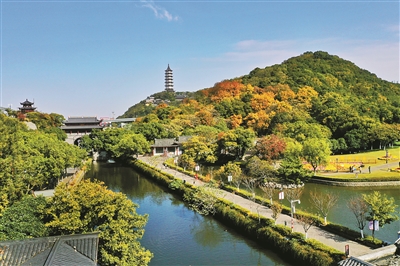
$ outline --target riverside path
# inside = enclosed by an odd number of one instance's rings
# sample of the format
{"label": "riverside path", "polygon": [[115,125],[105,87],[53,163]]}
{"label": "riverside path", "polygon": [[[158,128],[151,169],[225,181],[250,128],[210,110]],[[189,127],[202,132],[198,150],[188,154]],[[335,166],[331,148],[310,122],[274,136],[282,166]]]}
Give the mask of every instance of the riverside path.
{"label": "riverside path", "polygon": [[[350,256],[357,257],[371,253],[372,249],[368,247],[340,236],[328,232],[318,227],[312,226],[307,233],[308,238],[314,239],[339,251],[345,252],[345,246],[349,245]],[[221,190],[221,197],[234,203],[255,213],[257,213],[257,208],[260,215],[272,219],[272,211],[268,208],[262,205],[257,204],[250,200],[229,192]],[[198,186],[205,185],[201,180],[196,180],[192,177],[167,167],[164,167],[163,162],[167,159],[164,157],[147,157],[139,157],[138,159],[146,163],[174,176],[179,179],[193,183]],[[286,224],[290,226],[292,221],[290,215],[281,214],[277,220],[277,224]],[[303,227],[294,218],[294,231],[304,233]]]}

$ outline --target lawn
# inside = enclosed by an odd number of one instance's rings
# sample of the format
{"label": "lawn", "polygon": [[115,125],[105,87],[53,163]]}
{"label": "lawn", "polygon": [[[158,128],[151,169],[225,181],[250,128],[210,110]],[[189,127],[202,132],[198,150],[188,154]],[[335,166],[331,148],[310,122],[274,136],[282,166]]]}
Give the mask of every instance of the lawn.
{"label": "lawn", "polygon": [[[389,155],[386,161],[386,150],[379,150],[367,151],[360,153],[337,155],[332,155],[330,158],[330,163],[325,167],[325,171],[318,172],[317,175],[319,176],[337,179],[372,179],[370,180],[377,179],[381,181],[387,179],[400,178],[400,169],[397,164],[394,167],[392,163],[399,162],[400,154],[400,146],[387,149]],[[349,173],[349,167],[355,166],[357,171],[354,173]],[[364,165],[361,169],[361,173],[359,173],[359,165]],[[390,169],[385,167],[386,162],[390,165]],[[370,174],[369,172],[369,165],[372,169]]]}
{"label": "lawn", "polygon": [[[340,164],[342,162],[344,163],[361,162],[368,167],[370,165],[379,165],[386,164],[386,159],[382,159],[386,156],[386,150],[375,150],[371,151],[366,151],[361,153],[357,153],[340,155],[332,155],[330,158],[331,163],[336,163],[336,158]],[[388,163],[398,161],[400,157],[400,145],[392,148],[387,149],[389,157],[388,159]],[[382,158],[380,161],[379,158]]]}

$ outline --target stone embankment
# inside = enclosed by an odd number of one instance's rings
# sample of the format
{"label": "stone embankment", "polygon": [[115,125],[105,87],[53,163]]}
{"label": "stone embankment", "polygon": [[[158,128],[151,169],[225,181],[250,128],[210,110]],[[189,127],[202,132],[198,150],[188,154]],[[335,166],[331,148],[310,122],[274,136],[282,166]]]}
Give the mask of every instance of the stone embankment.
{"label": "stone embankment", "polygon": [[335,186],[355,187],[370,187],[377,186],[375,187],[394,186],[400,186],[400,181],[395,181],[375,182],[361,182],[363,181],[357,182],[348,182],[334,181],[321,179],[315,178],[311,178],[310,182]]}

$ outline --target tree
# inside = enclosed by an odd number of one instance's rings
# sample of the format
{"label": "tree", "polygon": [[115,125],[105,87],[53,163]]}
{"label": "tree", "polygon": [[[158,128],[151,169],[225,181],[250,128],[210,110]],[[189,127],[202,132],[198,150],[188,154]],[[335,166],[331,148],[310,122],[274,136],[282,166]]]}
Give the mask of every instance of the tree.
{"label": "tree", "polygon": [[[379,221],[379,226],[383,228],[385,224],[389,224],[394,221],[398,220],[398,216],[396,214],[396,210],[397,206],[393,197],[389,198],[384,194],[382,194],[378,191],[374,191],[373,193],[367,194],[362,194],[363,199],[365,200],[368,206],[368,215],[366,218],[370,221]],[[372,232],[374,238],[374,233],[376,229],[374,224]]]}
{"label": "tree", "polygon": [[274,220],[276,225],[276,222],[278,218],[282,211],[282,205],[278,202],[274,202],[273,204],[272,202],[270,209],[271,207],[272,213],[272,217]]}
{"label": "tree", "polygon": [[273,200],[272,200],[275,190],[275,185],[272,183],[265,182],[267,183],[260,185],[261,190],[263,191],[266,197],[266,198],[270,199],[270,203],[272,207],[273,204]]}
{"label": "tree", "polygon": [[331,153],[329,145],[329,141],[326,139],[311,138],[306,140],[303,143],[303,156],[305,160],[309,163],[310,163],[313,168],[315,174],[318,167],[319,166],[324,165],[328,163],[329,156]]}
{"label": "tree", "polygon": [[84,180],[74,186],[69,186],[63,183],[56,188],[54,196],[49,199],[47,207],[45,211],[46,217],[46,226],[50,229],[51,235],[76,234],[99,231],[99,265],[147,265],[152,257],[152,253],[141,246],[139,240],[144,234],[144,227],[147,222],[148,215],[140,215],[136,213],[137,205],[130,200],[122,193],[117,193],[107,189],[101,182],[92,182]]}
{"label": "tree", "polygon": [[215,178],[220,180],[224,182],[229,182],[228,177],[230,176],[232,178],[231,182],[236,186],[238,191],[240,188],[240,184],[242,183],[243,179],[242,171],[239,165],[232,162],[228,162],[228,163],[224,165],[217,170],[215,174]]}
{"label": "tree", "polygon": [[222,192],[214,187],[211,183],[206,185],[197,187],[188,194],[186,193],[184,194],[183,199],[188,202],[190,208],[195,211],[203,215],[214,215],[216,212],[216,206],[218,202],[218,198]]}
{"label": "tree", "polygon": [[[244,166],[244,168],[246,175],[254,177],[258,179],[267,179],[274,178],[276,175],[276,170],[273,165],[272,165],[268,162],[264,160],[262,160],[256,156],[252,156],[247,160]],[[266,181],[268,180],[263,180]]]}
{"label": "tree", "polygon": [[145,139],[143,135],[139,134],[136,134],[132,132],[127,132],[127,133],[122,135],[122,136],[116,144],[114,148],[112,149],[114,157],[119,158],[130,159],[135,155],[139,154],[143,154],[149,151],[150,151],[150,146],[146,139]]}
{"label": "tree", "polygon": [[256,154],[259,158],[264,160],[271,161],[279,159],[282,154],[284,153],[286,146],[286,144],[284,140],[276,135],[272,134],[264,137],[260,139],[256,142],[255,151],[255,156]]}
{"label": "tree", "polygon": [[285,158],[281,161],[280,166],[278,169],[278,176],[286,182],[289,183],[299,184],[305,181],[312,176],[312,172],[304,168],[302,162],[299,157],[289,156],[285,156]]}
{"label": "tree", "polygon": [[308,231],[315,222],[315,220],[308,216],[302,215],[297,215],[296,213],[295,218],[299,223],[300,223],[303,228],[305,232],[305,239],[309,238],[308,237],[307,232],[308,234]]}
{"label": "tree", "polygon": [[215,156],[217,145],[217,144],[213,142],[210,142],[207,138],[200,136],[194,136],[191,138],[186,142],[182,144],[186,154],[193,159],[196,163],[203,162],[210,163],[214,163],[217,159],[216,154]]}
{"label": "tree", "polygon": [[338,197],[338,195],[331,192],[323,192],[311,191],[310,194],[310,201],[312,204],[317,210],[324,218],[324,224],[327,224],[327,217],[329,213],[333,206],[337,203]]}
{"label": "tree", "polygon": [[360,230],[361,234],[361,238],[364,238],[364,233],[363,231],[365,227],[366,223],[366,218],[368,210],[368,205],[366,201],[364,200],[362,196],[356,196],[351,198],[347,204],[348,208],[352,211],[355,216],[357,223],[357,225]]}
{"label": "tree", "polygon": [[32,195],[27,195],[6,209],[2,214],[0,221],[0,240],[16,240],[28,238],[44,237],[48,235],[48,231],[42,220],[42,214],[47,202],[44,197],[35,197]]}
{"label": "tree", "polygon": [[256,205],[256,196],[255,191],[256,189],[259,185],[259,180],[253,177],[248,176],[244,176],[242,182],[250,193],[250,194],[248,197],[256,206],[256,209],[258,217],[259,222],[260,222],[260,218],[259,209],[260,205],[258,204]]}

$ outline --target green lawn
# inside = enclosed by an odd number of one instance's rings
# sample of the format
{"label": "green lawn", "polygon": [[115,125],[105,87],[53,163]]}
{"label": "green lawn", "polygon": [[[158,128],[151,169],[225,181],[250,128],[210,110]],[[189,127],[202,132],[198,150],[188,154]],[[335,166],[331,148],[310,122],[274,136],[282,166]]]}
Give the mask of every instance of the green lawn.
{"label": "green lawn", "polygon": [[[378,160],[378,158],[383,158],[386,154],[386,150],[374,150],[372,151],[367,151],[360,153],[349,154],[341,155],[333,155],[330,157],[331,163],[335,163],[337,158],[339,163],[342,162],[363,162],[365,166],[374,165],[379,165],[386,164],[386,160]],[[397,146],[393,148],[389,148],[388,151],[390,157],[388,161],[388,162],[392,162],[399,161],[400,155],[400,147],[398,146]]]}
{"label": "green lawn", "polygon": [[[382,181],[386,179],[400,179],[400,172],[393,171],[394,168],[389,169],[385,167],[380,169],[376,169],[369,173],[368,168],[370,165],[372,168],[386,164],[386,150],[376,150],[372,151],[368,151],[361,153],[338,155],[332,155],[330,158],[330,163],[326,167],[327,172],[318,172],[317,175],[327,178],[338,179],[371,179],[372,182],[375,179]],[[400,154],[400,147],[397,146],[388,150],[389,157],[387,163],[399,162]],[[349,167],[353,165],[358,167],[362,161],[363,164],[362,173],[354,174],[356,173],[349,173]],[[379,158],[384,158],[381,160],[377,159]],[[337,169],[339,173],[335,173]]]}

